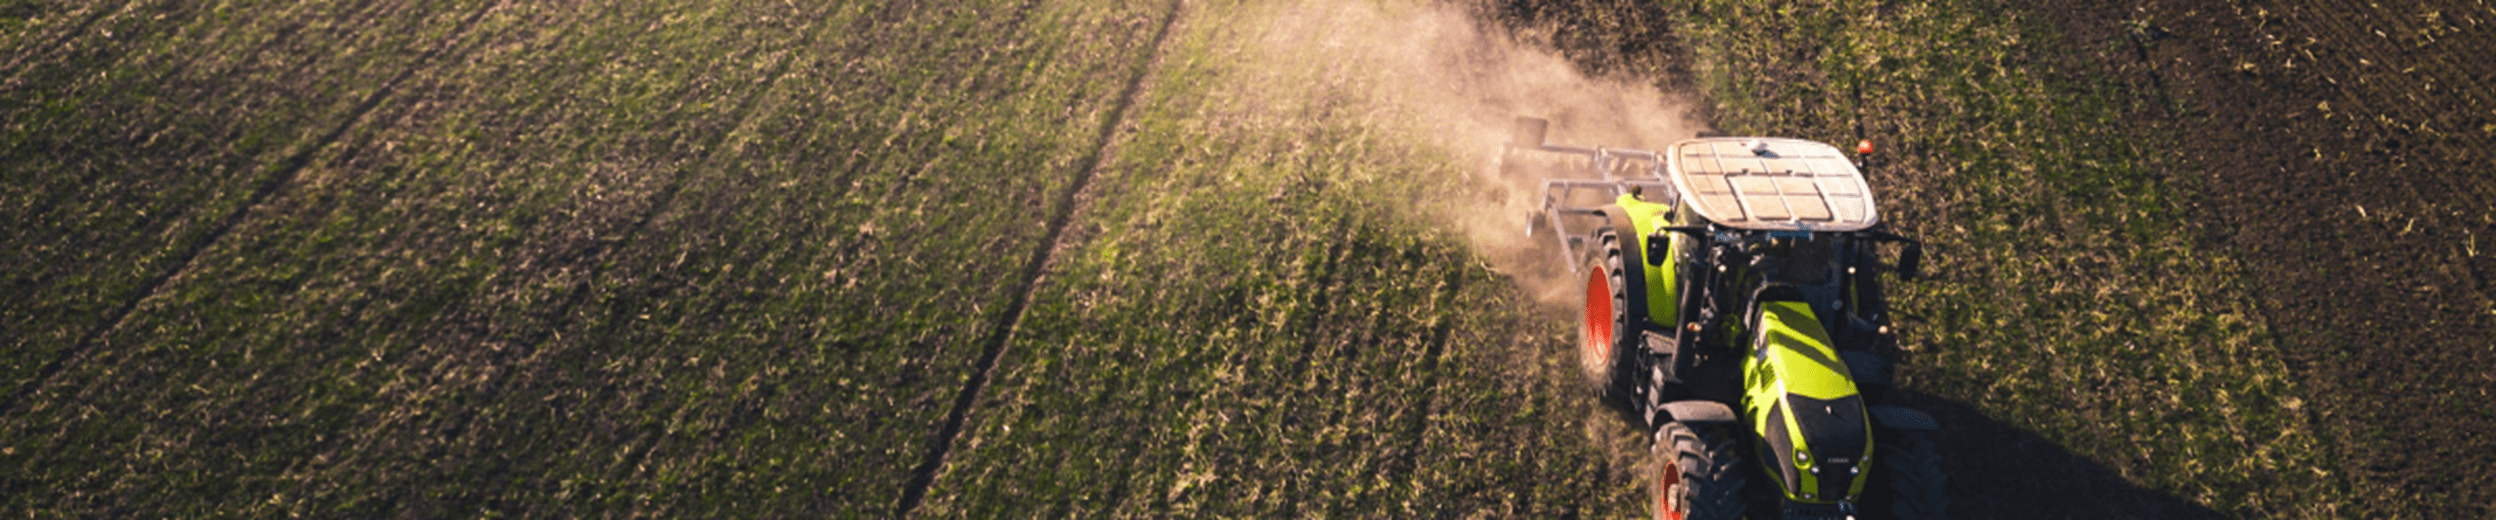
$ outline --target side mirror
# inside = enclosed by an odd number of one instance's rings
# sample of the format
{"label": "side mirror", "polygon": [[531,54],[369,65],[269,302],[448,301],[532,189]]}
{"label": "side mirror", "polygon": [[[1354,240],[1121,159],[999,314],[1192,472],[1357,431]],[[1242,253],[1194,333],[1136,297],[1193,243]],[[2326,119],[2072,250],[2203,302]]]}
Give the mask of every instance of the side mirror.
{"label": "side mirror", "polygon": [[1920,277],[1920,264],[1923,251],[1920,242],[1907,242],[1899,258],[1896,268],[1902,279],[1912,280]]}

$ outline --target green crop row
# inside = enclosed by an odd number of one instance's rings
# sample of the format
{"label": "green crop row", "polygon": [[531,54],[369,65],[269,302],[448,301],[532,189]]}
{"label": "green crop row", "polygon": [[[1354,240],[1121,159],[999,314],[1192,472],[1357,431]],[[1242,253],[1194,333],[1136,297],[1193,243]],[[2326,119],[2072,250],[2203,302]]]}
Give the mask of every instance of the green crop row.
{"label": "green crop row", "polygon": [[2176,140],[2126,123],[2128,117],[2156,108],[2157,95],[2093,67],[2073,52],[2124,53],[2129,48],[2075,48],[2054,26],[1979,2],[1856,3],[1699,1],[1681,10],[1683,35],[1693,53],[1696,81],[1717,107],[1720,123],[1735,132],[1791,133],[1832,142],[1852,142],[1860,132],[1884,148],[1873,174],[1887,222],[1930,243],[1932,279],[1900,286],[1895,297],[1911,353],[1904,384],[1969,406],[2114,469],[2126,479],[2236,516],[2339,515],[2363,490],[2320,449],[2325,444],[2302,418],[2298,389],[2238,285],[2241,261],[2194,246],[2198,226],[2187,211],[2201,187],[2158,147]]}

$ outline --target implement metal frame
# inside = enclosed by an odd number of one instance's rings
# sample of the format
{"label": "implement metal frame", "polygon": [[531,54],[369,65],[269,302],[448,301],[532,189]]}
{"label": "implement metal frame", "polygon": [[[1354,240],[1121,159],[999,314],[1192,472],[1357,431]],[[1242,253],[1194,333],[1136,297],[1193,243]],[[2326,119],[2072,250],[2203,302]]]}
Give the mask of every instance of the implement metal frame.
{"label": "implement metal frame", "polygon": [[[1593,235],[1601,226],[1580,230],[1571,229],[1565,216],[1605,217],[1603,209],[1622,194],[1638,188],[1643,197],[1664,196],[1668,204],[1677,211],[1681,203],[1678,191],[1666,174],[1667,165],[1659,152],[1645,150],[1536,144],[1526,145],[1510,142],[1505,149],[1506,154],[1524,151],[1583,156],[1589,161],[1584,167],[1596,175],[1598,179],[1546,179],[1543,183],[1543,197],[1539,216],[1552,230],[1561,247],[1559,251],[1561,263],[1568,266],[1572,274],[1579,274],[1584,268],[1577,263],[1582,247],[1593,239]],[[1594,205],[1572,205],[1569,200],[1582,190],[1603,193],[1604,202]],[[1534,223],[1530,219],[1525,232],[1533,236]],[[1632,163],[1640,161],[1645,163],[1643,169]]]}

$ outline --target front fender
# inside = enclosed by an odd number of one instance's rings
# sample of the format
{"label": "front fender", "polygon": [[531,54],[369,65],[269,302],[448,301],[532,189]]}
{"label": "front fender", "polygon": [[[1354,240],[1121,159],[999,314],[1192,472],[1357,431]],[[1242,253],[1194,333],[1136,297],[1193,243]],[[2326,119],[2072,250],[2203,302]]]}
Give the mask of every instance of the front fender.
{"label": "front fender", "polygon": [[[1679,252],[1682,239],[1676,234],[1657,234],[1658,229],[1672,225],[1673,206],[1667,204],[1648,202],[1634,195],[1622,194],[1605,210],[1613,226],[1634,232],[1637,248],[1641,251],[1643,259],[1645,308],[1652,323],[1665,327],[1677,326],[1680,300],[1677,268],[1671,255],[1659,256],[1643,253],[1661,250]],[[1659,239],[1669,241],[1673,249],[1657,248],[1652,242]]]}

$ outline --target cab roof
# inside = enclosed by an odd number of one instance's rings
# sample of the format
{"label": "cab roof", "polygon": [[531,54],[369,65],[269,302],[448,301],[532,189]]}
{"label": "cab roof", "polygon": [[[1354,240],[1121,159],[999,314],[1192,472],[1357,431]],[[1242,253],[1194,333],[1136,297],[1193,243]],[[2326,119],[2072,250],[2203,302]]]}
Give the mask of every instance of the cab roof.
{"label": "cab roof", "polygon": [[1840,232],[1866,229],[1878,223],[1879,217],[1870,189],[1860,170],[1837,148],[1823,143],[1799,139],[1756,137],[1712,137],[1682,141],[1666,150],[1668,176],[1699,216],[1729,228],[1760,230]]}

